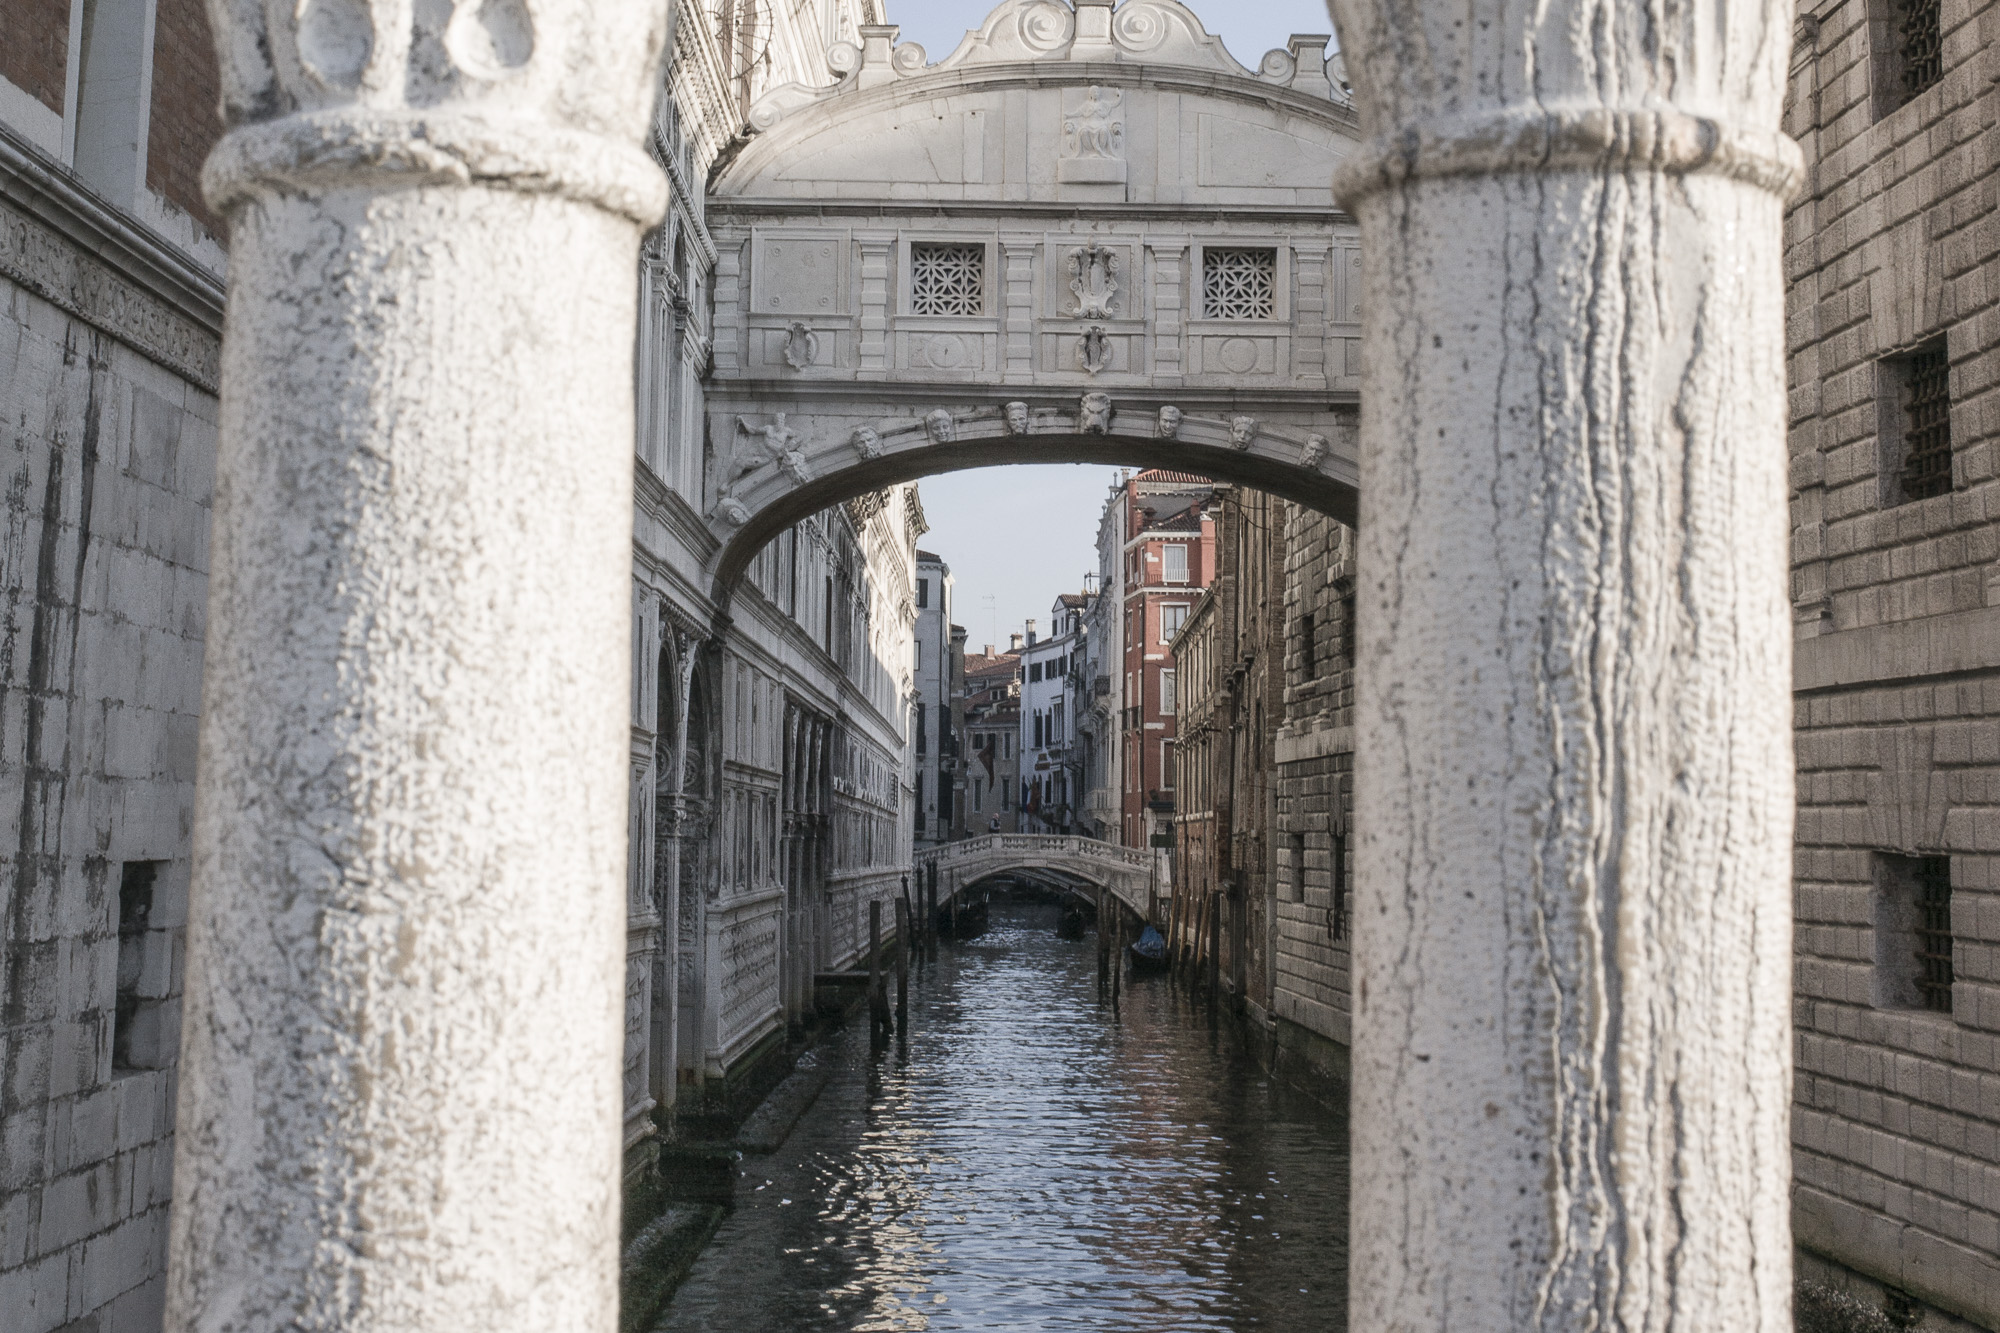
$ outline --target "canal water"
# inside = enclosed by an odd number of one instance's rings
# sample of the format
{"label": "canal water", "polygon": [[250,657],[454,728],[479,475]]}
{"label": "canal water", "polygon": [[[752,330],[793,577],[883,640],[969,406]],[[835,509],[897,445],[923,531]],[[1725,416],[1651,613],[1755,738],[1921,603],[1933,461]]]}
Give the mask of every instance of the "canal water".
{"label": "canal water", "polygon": [[938,960],[913,978],[908,1038],[872,1052],[864,1019],[834,1044],[835,1077],[778,1153],[744,1158],[735,1207],[662,1318],[660,1333],[804,1333],[821,1330],[1276,1330],[1293,1333],[1345,1330],[1347,1143],[1343,1117],[1263,1076],[1226,1019],[1218,1022],[1164,978],[1127,978],[1116,1008],[1098,993],[1096,939],[1060,940],[1054,906],[994,903],[989,930],[975,941],[939,947]]}

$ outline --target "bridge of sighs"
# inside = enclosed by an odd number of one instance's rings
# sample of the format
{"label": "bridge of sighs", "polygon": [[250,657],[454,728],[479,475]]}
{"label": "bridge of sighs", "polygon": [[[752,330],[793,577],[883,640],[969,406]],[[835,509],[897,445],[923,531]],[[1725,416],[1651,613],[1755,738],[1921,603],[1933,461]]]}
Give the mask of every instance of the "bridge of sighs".
{"label": "bridge of sighs", "polygon": [[1092,461],[1179,469],[1259,486],[1352,521],[1356,511],[1355,425],[1360,373],[1359,244],[1354,223],[1335,210],[1330,175],[1355,144],[1356,118],[1328,79],[1324,38],[1299,38],[1248,70],[1174,0],[1135,0],[1118,8],[1012,0],[938,64],[887,26],[863,29],[861,46],[836,46],[832,88],[778,87],[752,108],[753,138],[713,181],[707,216],[718,246],[705,512],[716,545],[709,572],[722,593],[783,528],[832,503],[922,475],[1000,463]]}

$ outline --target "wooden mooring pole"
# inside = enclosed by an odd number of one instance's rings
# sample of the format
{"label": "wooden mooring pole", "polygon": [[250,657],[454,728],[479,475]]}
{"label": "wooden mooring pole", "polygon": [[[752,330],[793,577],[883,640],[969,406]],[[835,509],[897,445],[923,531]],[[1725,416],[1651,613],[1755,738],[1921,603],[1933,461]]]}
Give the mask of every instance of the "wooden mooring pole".
{"label": "wooden mooring pole", "polygon": [[886,1026],[888,1020],[886,995],[881,964],[881,899],[871,899],[869,906],[869,1001],[872,1025],[878,1029]]}
{"label": "wooden mooring pole", "polygon": [[897,899],[897,932],[895,1025],[899,1034],[905,1032],[907,1028],[909,954],[909,942],[913,924],[908,898]]}

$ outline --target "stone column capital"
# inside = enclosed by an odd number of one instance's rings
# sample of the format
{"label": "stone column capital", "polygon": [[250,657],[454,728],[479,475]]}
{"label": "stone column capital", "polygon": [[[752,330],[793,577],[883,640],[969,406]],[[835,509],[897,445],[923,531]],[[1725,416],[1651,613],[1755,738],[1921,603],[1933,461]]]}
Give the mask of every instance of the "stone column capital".
{"label": "stone column capital", "polygon": [[1340,29],[1366,143],[1336,171],[1335,191],[1343,206],[1409,179],[1577,170],[1720,174],[1787,196],[1803,177],[1803,159],[1795,143],[1777,130],[1789,47],[1790,8],[1776,5],[1732,7],[1706,0],[1663,29],[1642,5],[1601,5],[1588,0],[1560,0],[1540,8],[1482,7],[1482,22],[1414,0],[1329,0]]}
{"label": "stone column capital", "polygon": [[225,133],[203,171],[204,190],[212,206],[225,211],[263,191],[315,193],[335,188],[470,185],[552,194],[592,203],[646,226],[659,222],[667,204],[667,182],[641,145],[658,91],[657,70],[669,24],[667,0],[454,0],[447,4],[419,4],[411,0],[212,0],[219,21]]}

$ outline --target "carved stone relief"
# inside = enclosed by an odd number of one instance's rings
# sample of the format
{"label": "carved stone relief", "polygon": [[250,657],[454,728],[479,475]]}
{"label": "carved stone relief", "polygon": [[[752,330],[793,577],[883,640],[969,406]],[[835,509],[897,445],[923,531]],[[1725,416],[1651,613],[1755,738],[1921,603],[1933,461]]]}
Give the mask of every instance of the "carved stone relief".
{"label": "carved stone relief", "polygon": [[800,432],[787,426],[785,413],[779,411],[771,424],[754,425],[741,415],[736,418],[739,434],[761,440],[761,447],[748,445],[738,448],[725,466],[719,487],[723,500],[733,498],[736,486],[744,478],[773,463],[801,484],[812,479],[812,474],[802,447]]}
{"label": "carved stone relief", "polygon": [[852,432],[851,443],[863,459],[874,459],[881,456],[883,449],[879,434],[869,426],[859,426]]}
{"label": "carved stone relief", "polygon": [[1092,86],[1082,93],[1075,106],[1065,105],[1062,156],[1058,163],[1058,180],[1063,183],[1084,184],[1121,184],[1125,181],[1123,92]]}
{"label": "carved stone relief", "polygon": [[1069,285],[1077,303],[1071,316],[1081,319],[1106,319],[1114,317],[1114,303],[1117,290],[1118,257],[1113,249],[1094,242],[1087,246],[1072,250],[1069,257],[1071,280]]}
{"label": "carved stone relief", "polygon": [[788,328],[783,351],[784,359],[793,370],[800,371],[813,364],[817,357],[820,343],[817,335],[803,321],[793,321]]}
{"label": "carved stone relief", "polygon": [[1231,418],[1229,441],[1231,447],[1239,451],[1248,451],[1256,437],[1258,424],[1256,418],[1246,415],[1239,415]]}
{"label": "carved stone relief", "polygon": [[1111,357],[1111,346],[1103,327],[1094,325],[1077,340],[1077,360],[1087,374],[1094,376],[1109,365]]}
{"label": "carved stone relief", "polygon": [[955,438],[955,422],[949,409],[938,408],[924,416],[924,426],[932,442],[936,444],[951,443]]}
{"label": "carved stone relief", "polygon": [[1114,410],[1110,396],[1102,392],[1094,391],[1083,394],[1079,405],[1078,428],[1081,433],[1104,434],[1109,433],[1111,418]]}
{"label": "carved stone relief", "polygon": [[1023,401],[1011,401],[1004,405],[1004,422],[1009,435],[1025,435],[1029,430],[1030,416],[1028,404]]}
{"label": "carved stone relief", "polygon": [[1157,421],[1157,433],[1159,438],[1172,440],[1177,439],[1183,418],[1183,411],[1174,405],[1166,405],[1159,409]]}
{"label": "carved stone relief", "polygon": [[1330,441],[1326,435],[1314,433],[1308,435],[1300,455],[1299,466],[1311,470],[1317,470],[1330,449]]}

